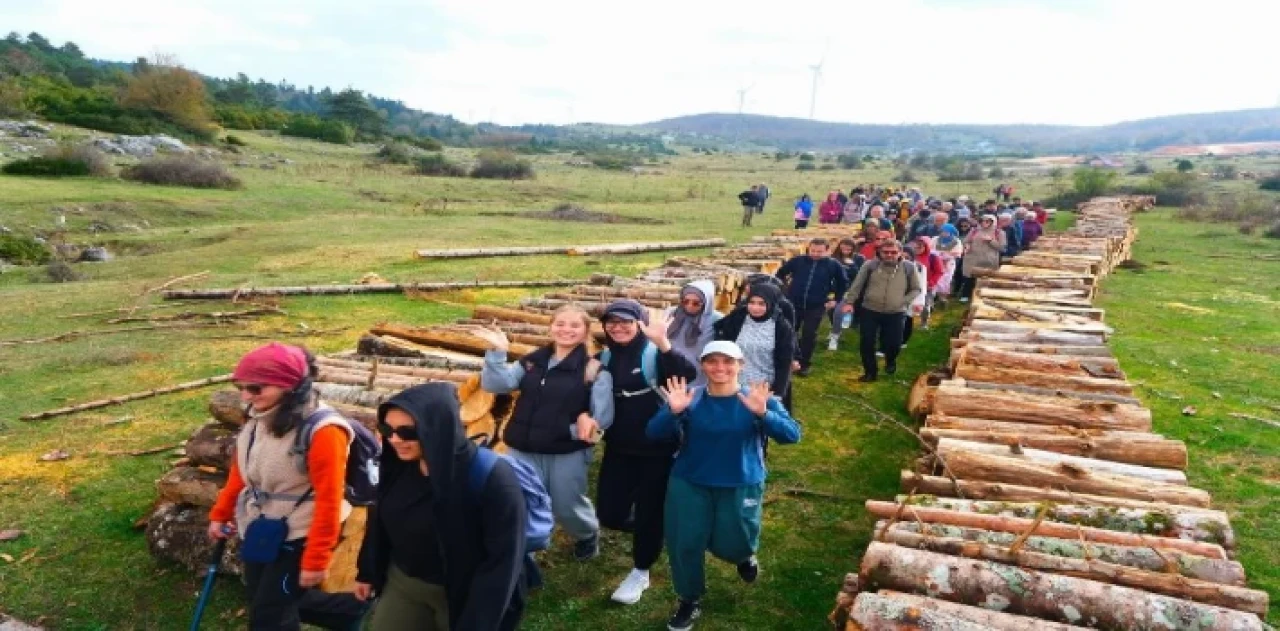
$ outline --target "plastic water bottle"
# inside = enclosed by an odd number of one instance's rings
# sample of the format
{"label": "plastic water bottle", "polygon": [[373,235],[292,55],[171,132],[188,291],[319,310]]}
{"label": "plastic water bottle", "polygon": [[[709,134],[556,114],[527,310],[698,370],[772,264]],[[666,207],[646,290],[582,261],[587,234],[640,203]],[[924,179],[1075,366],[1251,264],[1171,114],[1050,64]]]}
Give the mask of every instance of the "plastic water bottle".
{"label": "plastic water bottle", "polygon": [[841,329],[846,330],[850,328],[852,324],[853,315],[852,312],[842,314],[841,323]]}

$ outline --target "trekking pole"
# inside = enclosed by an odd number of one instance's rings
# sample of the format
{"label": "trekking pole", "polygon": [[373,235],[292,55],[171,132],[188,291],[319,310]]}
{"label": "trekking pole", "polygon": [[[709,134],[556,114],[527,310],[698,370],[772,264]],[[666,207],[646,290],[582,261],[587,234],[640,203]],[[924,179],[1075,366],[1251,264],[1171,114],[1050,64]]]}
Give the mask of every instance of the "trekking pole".
{"label": "trekking pole", "polygon": [[[212,556],[210,560],[202,589],[199,596],[193,619],[189,628],[190,631],[198,631],[203,614],[211,595],[219,565],[226,549],[228,539],[224,537],[216,541]],[[230,535],[228,529],[224,529],[224,534]]]}

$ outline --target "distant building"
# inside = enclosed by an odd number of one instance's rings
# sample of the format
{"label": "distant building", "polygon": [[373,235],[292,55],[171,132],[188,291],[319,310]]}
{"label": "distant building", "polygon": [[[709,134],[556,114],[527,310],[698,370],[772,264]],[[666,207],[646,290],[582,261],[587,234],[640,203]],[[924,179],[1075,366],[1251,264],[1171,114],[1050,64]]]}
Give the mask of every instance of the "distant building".
{"label": "distant building", "polygon": [[1111,168],[1116,169],[1124,167],[1124,163],[1121,159],[1110,158],[1102,156],[1092,156],[1086,163],[1088,166],[1098,168]]}

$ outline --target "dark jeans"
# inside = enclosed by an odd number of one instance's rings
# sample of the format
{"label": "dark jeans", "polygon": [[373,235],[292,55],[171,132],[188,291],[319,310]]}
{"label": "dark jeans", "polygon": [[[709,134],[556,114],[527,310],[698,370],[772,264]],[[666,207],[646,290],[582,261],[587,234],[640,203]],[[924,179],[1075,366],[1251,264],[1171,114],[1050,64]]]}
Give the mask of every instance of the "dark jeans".
{"label": "dark jeans", "polygon": [[794,229],[803,229],[808,227],[809,220],[805,219],[804,220],[796,219],[795,222]]}
{"label": "dark jeans", "polygon": [[766,202],[764,201],[760,201],[756,208],[756,213],[761,215],[764,211]]}
{"label": "dark jeans", "polygon": [[244,569],[249,615],[249,629],[254,630],[298,630],[303,622],[334,631],[347,631],[357,629],[368,608],[348,593],[332,594],[315,589],[302,589],[298,583],[302,553],[305,545],[304,539],[287,542],[274,562],[267,564],[244,563]]}
{"label": "dark jeans", "polygon": [[904,315],[904,323],[901,344],[906,345],[909,341],[912,335],[914,328],[914,316],[910,315]]}
{"label": "dark jeans", "polygon": [[962,298],[971,298],[977,283],[977,277],[963,276],[961,280],[959,292]]}
{"label": "dark jeans", "polygon": [[[657,561],[663,546],[664,507],[669,477],[674,460],[671,456],[642,456],[619,453],[606,447],[599,474],[596,507],[597,515],[602,526],[615,530],[630,530],[633,534],[633,564],[636,569],[647,570]],[[634,523],[628,523],[634,510]]]}
{"label": "dark jeans", "polygon": [[901,346],[905,319],[902,313],[882,313],[864,309],[859,316],[860,340],[860,352],[865,374],[874,378],[878,373],[876,353],[878,339],[881,351],[885,356],[886,366],[895,365]]}
{"label": "dark jeans", "polygon": [[798,360],[802,369],[810,367],[812,355],[815,349],[817,332],[826,310],[824,304],[810,309],[798,310],[796,326],[796,330],[799,335],[799,353]]}

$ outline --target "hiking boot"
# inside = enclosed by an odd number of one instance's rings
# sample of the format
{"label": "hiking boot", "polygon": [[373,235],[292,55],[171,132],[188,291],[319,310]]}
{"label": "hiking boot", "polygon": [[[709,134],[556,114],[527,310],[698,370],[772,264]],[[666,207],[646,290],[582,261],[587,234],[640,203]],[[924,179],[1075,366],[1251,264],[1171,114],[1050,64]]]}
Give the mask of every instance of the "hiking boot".
{"label": "hiking boot", "polygon": [[574,546],[574,555],[576,560],[584,562],[593,559],[599,555],[599,535],[597,534],[588,538],[577,541]]}
{"label": "hiking boot", "polygon": [[700,617],[701,611],[700,604],[696,601],[691,601],[680,600],[676,612],[669,618],[667,626],[668,631],[687,631],[693,628],[695,620]]}
{"label": "hiking boot", "polygon": [[741,563],[737,564],[736,568],[739,576],[746,583],[750,584],[755,582],[758,576],[759,570],[759,563],[754,555],[747,560]]}
{"label": "hiking boot", "polygon": [[835,336],[830,336],[827,347],[827,351],[837,351],[839,344],[839,337]]}
{"label": "hiking boot", "polygon": [[645,570],[633,569],[613,593],[611,599],[615,602],[627,605],[636,604],[650,584],[649,572]]}
{"label": "hiking boot", "polygon": [[809,376],[811,371],[810,367],[802,367],[798,372],[797,370],[796,375],[801,377],[805,377]]}
{"label": "hiking boot", "polygon": [[876,375],[865,374],[857,380],[864,383],[869,383],[877,381]]}

